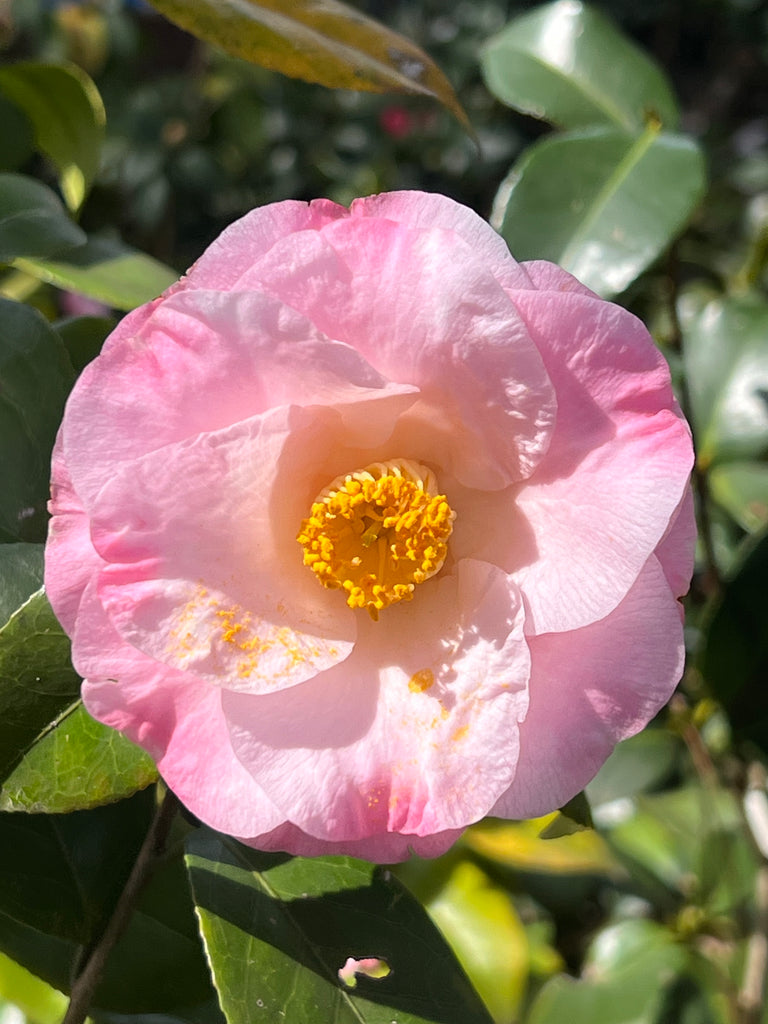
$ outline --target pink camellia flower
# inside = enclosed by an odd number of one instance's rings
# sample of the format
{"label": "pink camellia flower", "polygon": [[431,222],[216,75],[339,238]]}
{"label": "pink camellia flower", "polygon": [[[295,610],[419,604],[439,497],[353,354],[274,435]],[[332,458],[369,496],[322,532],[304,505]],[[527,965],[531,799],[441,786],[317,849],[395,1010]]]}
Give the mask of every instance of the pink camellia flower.
{"label": "pink camellia flower", "polygon": [[53,458],[53,496],[46,583],[52,605],[71,638],[88,711],[149,750],[168,784],[199,819],[258,848],[309,854],[344,852],[381,861],[439,853],[482,816],[529,817],[560,807],[592,778],[617,741],[640,730],[670,696],[683,666],[680,596],[690,581],[694,529],[687,481],[692,462],[691,438],[673,397],[667,367],[641,323],[622,308],[600,299],[555,265],[514,262],[500,237],[472,212],[443,197],[407,191],[356,200],[349,211],[328,201],[279,203],[255,210],[226,230],[177,286],[125,318],[80,378],[70,399]]}

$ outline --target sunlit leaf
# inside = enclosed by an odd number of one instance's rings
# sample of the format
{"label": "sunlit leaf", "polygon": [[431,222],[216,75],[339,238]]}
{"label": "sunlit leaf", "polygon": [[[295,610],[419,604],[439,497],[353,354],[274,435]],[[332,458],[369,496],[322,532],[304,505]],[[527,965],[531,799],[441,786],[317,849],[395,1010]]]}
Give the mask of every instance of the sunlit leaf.
{"label": "sunlit leaf", "polygon": [[[62,993],[53,988],[8,957],[0,953],[0,996],[19,1007],[34,1024],[59,1024],[63,1017],[67,1006],[67,999]],[[0,1020],[4,1019],[0,1011]]]}
{"label": "sunlit leaf", "polygon": [[106,240],[93,239],[79,249],[68,252],[65,259],[57,260],[17,259],[13,265],[33,276],[61,288],[82,294],[120,310],[127,311],[152,300],[179,278],[178,273],[151,257],[118,243]]}
{"label": "sunlit leaf", "polygon": [[23,304],[0,298],[0,335],[4,341],[0,349],[0,463],[2,467],[2,485],[0,489],[0,539],[38,542],[45,539],[47,519],[46,505],[49,494],[50,457],[66,398],[74,380],[74,372],[60,338],[37,311]]}
{"label": "sunlit leaf", "polygon": [[97,172],[105,125],[105,112],[99,93],[91,79],[78,66],[21,62],[0,67],[0,92],[22,109],[33,125],[37,147],[53,161],[59,172],[61,190],[70,209],[77,212]]}
{"label": "sunlit leaf", "polygon": [[60,813],[93,807],[119,800],[149,785],[157,779],[157,772],[152,758],[121,734],[91,718],[79,702],[47,727],[0,787],[0,810]]}
{"label": "sunlit leaf", "polygon": [[699,464],[705,468],[720,460],[755,458],[768,452],[768,303],[760,295],[716,298],[702,306],[694,296],[681,302],[681,316],[684,332],[684,356],[697,439]]}
{"label": "sunlit leaf", "polygon": [[665,76],[646,54],[627,38],[598,10],[575,0],[559,0],[518,16],[486,44],[482,54],[482,68],[488,87],[502,102],[523,112],[569,129],[607,124],[627,129],[640,129],[650,116],[673,129],[678,121],[677,106]]}
{"label": "sunlit leaf", "polygon": [[[214,980],[228,1024],[252,1024],[256,1014],[288,1024],[304,1024],[308,1021],[332,1021],[336,1024],[418,1024],[439,1021],[443,1024],[487,1024],[491,1021],[443,939],[420,906],[386,870],[344,857],[308,859],[262,854],[212,834],[195,834],[189,840],[187,861],[193,893]],[[359,975],[353,990],[338,978],[349,957],[382,959],[391,969],[386,977],[372,978]]]}
{"label": "sunlit leaf", "polygon": [[80,680],[71,665],[69,640],[60,627],[41,589],[21,606],[0,631],[0,780],[4,780],[27,752],[79,698]]}
{"label": "sunlit leaf", "polygon": [[46,186],[32,178],[20,174],[0,173],[0,263],[10,263],[16,256],[45,257],[56,255],[86,242],[86,235],[69,217],[57,196]]}
{"label": "sunlit leaf", "polygon": [[545,139],[529,148],[502,185],[496,198],[493,220],[517,259],[548,259],[558,263],[602,296],[610,297],[622,291],[665,250],[686,223],[704,190],[703,158],[696,144],[686,137],[660,132],[658,124],[652,123],[638,136],[610,128],[567,133]]}
{"label": "sunlit leaf", "polygon": [[568,875],[579,874],[616,874],[618,867],[600,835],[593,831],[581,831],[555,839],[541,839],[542,830],[557,817],[556,813],[546,817],[522,822],[485,821],[471,828],[466,834],[464,841],[474,851],[502,865],[519,870]]}
{"label": "sunlit leaf", "polygon": [[287,75],[329,87],[380,92],[394,91],[426,96],[439,101],[471,132],[468,120],[448,80],[426,54],[409,40],[338,0],[294,0],[289,4],[275,0],[152,0],[153,5],[165,16],[196,36],[220,47],[228,53]]}

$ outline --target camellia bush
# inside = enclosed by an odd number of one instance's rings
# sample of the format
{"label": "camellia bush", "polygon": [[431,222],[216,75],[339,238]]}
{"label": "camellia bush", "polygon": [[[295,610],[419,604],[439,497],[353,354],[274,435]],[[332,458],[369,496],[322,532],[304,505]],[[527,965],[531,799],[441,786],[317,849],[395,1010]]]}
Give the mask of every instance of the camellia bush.
{"label": "camellia bush", "polygon": [[641,12],[568,0],[510,8],[499,0],[455,5],[201,0],[46,5],[12,0],[0,20],[0,1024],[768,1024],[768,39],[768,21],[759,3],[658,4]]}

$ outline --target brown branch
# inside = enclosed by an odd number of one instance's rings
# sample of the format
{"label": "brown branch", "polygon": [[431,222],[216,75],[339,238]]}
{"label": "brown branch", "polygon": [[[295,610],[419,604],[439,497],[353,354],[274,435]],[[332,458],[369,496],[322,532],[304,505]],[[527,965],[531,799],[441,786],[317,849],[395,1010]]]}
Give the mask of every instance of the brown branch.
{"label": "brown branch", "polygon": [[72,985],[69,1005],[61,1024],[84,1024],[95,992],[109,957],[128,924],[144,888],[161,859],[172,823],[179,806],[177,798],[168,790],[157,808],[144,841],[122,892],[115,906],[113,913],[96,945],[92,948],[84,966]]}

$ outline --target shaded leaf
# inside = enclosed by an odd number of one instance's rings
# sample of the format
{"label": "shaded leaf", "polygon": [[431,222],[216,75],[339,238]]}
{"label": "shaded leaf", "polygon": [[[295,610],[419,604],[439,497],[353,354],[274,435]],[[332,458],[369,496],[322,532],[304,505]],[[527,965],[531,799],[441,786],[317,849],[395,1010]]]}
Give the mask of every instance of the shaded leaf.
{"label": "shaded leaf", "polygon": [[33,133],[30,121],[16,105],[10,102],[0,92],[0,138],[2,142],[0,149],[0,171],[17,171],[33,152]]}
{"label": "shaded leaf", "polygon": [[[297,1024],[324,1019],[339,1024],[391,1024],[420,1024],[427,1021],[449,1024],[487,1024],[491,1020],[448,948],[421,908],[388,871],[344,856],[310,859],[262,854],[212,834],[195,833],[188,842],[188,870],[215,985],[229,1024],[251,1024],[257,1012],[265,1019]],[[347,989],[337,975],[350,957],[380,957],[392,968],[388,977],[375,979],[358,976],[356,988]]]}
{"label": "shaded leaf", "polygon": [[660,132],[657,124],[651,124],[638,137],[617,129],[595,129],[549,137],[529,148],[502,185],[495,201],[493,220],[518,260],[547,259],[558,263],[599,294],[608,298],[622,291],[659,256],[681,230],[702,194],[705,182],[702,156],[696,144],[687,137]]}
{"label": "shaded leaf", "polygon": [[79,67],[27,62],[22,62],[0,67],[0,91],[24,111],[34,128],[36,144],[43,153],[50,158],[58,169],[62,194],[71,210],[77,211],[89,189],[98,168],[105,123],[104,107],[95,84]]}
{"label": "shaded leaf", "polygon": [[28,927],[59,938],[87,944],[107,919],[127,877],[147,829],[154,805],[154,793],[149,791],[122,802],[93,810],[60,815],[0,814],[0,913]]}
{"label": "shaded leaf", "polygon": [[768,452],[768,303],[760,296],[722,297],[701,305],[695,295],[681,302],[680,308],[684,339],[684,357],[697,442],[699,464],[705,468],[720,460],[752,458]]}
{"label": "shaded leaf", "polygon": [[0,632],[0,779],[5,779],[33,745],[79,698],[80,680],[71,665],[69,640],[60,627],[42,590],[29,599],[10,619]]}
{"label": "shaded leaf", "polygon": [[481,63],[488,89],[504,103],[522,112],[569,129],[607,124],[630,130],[641,129],[650,116],[673,129],[678,119],[677,106],[666,77],[651,59],[626,37],[598,10],[575,0],[559,0],[521,15],[488,41],[482,53]]}
{"label": "shaded leaf", "polygon": [[42,585],[44,548],[42,544],[9,544],[0,544],[0,628],[6,624],[13,613],[35,593]]}
{"label": "shaded leaf", "polygon": [[[21,829],[16,847],[4,852],[10,862],[9,887],[20,876],[22,914],[15,918],[8,914],[0,893],[0,949],[64,993],[69,991],[73,969],[83,952],[83,940],[87,943],[98,935],[144,838],[155,805],[152,790],[110,807],[67,815],[0,815],[0,839],[7,821]],[[100,1020],[104,1011],[114,1014],[160,1014],[175,1016],[184,1024],[220,1024],[224,1020],[217,1011],[180,849],[162,864],[143,893],[126,930],[109,959],[94,999],[91,1015]],[[40,883],[40,896],[25,890],[37,879]],[[24,874],[23,863],[26,856],[30,866],[29,878]],[[60,903],[49,903],[46,916],[45,902],[55,894]],[[81,914],[79,928],[73,914]]]}
{"label": "shaded leaf", "polygon": [[421,49],[407,39],[338,0],[294,0],[289,6],[279,0],[176,0],[152,0],[153,6],[165,16],[196,36],[220,47],[228,53],[292,77],[330,87],[380,92],[394,91],[426,96],[441,102],[471,134],[469,122],[450,84],[441,71]]}
{"label": "shaded leaf", "polygon": [[737,523],[747,532],[753,532],[768,526],[768,464],[764,463],[737,461],[716,464],[709,473],[709,487],[712,497],[731,514]]}
{"label": "shaded leaf", "polygon": [[675,735],[661,729],[645,729],[637,735],[619,743],[586,790],[593,807],[619,799],[655,789],[673,773],[679,759],[682,741]]}
{"label": "shaded leaf", "polygon": [[114,317],[102,316],[76,316],[55,322],[54,327],[61,338],[76,372],[80,372],[86,364],[98,355],[105,339],[118,323]]}
{"label": "shaded leaf", "polygon": [[0,298],[0,332],[4,341],[0,351],[0,462],[3,468],[0,492],[0,540],[41,541],[45,539],[47,519],[46,505],[49,493],[50,457],[67,396],[74,380],[74,373],[61,340],[40,313],[26,305]]}
{"label": "shaded leaf", "polygon": [[572,834],[579,831],[593,828],[592,814],[587,795],[583,791],[569,801],[545,827],[541,833],[541,839],[553,839]]}
{"label": "shaded leaf", "polygon": [[92,718],[79,702],[53,723],[28,751],[0,787],[0,810],[60,813],[89,808],[116,801],[147,787],[157,779],[157,771],[151,757],[122,735]]}
{"label": "shaded leaf", "polygon": [[80,293],[119,310],[128,311],[154,299],[180,277],[175,271],[149,256],[131,249],[119,243],[104,239],[91,239],[87,244],[68,253],[66,260],[17,259],[13,264],[32,276],[63,289]]}
{"label": "shaded leaf", "polygon": [[2,172],[0,176],[0,263],[8,263],[18,256],[45,257],[53,256],[84,243],[87,236],[69,217],[56,195],[46,185],[26,176]]}
{"label": "shaded leaf", "polygon": [[768,752],[768,604],[765,599],[768,570],[768,531],[762,531],[747,547],[740,565],[726,588],[721,601],[709,622],[700,666],[706,681],[727,711],[732,728],[738,739],[747,739],[758,745],[763,752]]}

